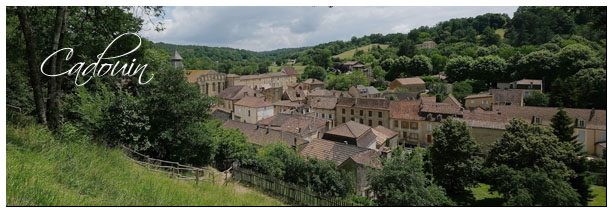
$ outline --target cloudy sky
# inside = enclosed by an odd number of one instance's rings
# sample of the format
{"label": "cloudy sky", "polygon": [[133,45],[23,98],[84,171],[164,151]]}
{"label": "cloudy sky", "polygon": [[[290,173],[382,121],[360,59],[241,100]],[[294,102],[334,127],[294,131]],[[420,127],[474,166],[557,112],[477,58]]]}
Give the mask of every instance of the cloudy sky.
{"label": "cloudy sky", "polygon": [[359,37],[375,33],[385,34],[399,32],[406,33],[412,29],[423,25],[432,26],[439,22],[453,18],[472,17],[486,13],[507,13],[511,18],[517,7],[331,7],[184,7],[165,7],[166,14],[162,21],[166,30],[157,33],[146,26],[140,34],[153,41],[177,44],[187,44],[237,48],[258,51],[272,50],[282,48],[310,46],[336,40],[348,40],[353,36]]}

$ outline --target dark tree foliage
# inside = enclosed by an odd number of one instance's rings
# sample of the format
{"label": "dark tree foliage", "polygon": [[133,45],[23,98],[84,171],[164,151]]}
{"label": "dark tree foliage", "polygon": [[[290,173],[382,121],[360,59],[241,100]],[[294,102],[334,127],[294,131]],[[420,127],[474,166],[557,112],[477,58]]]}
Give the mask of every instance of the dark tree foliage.
{"label": "dark tree foliage", "polygon": [[473,69],[475,62],[471,57],[465,56],[461,56],[459,57],[453,58],[448,61],[446,65],[445,72],[446,75],[451,82],[462,81],[470,78],[475,75],[473,74],[474,70]]}
{"label": "dark tree foliage", "polygon": [[589,185],[586,181],[588,166],[587,160],[585,158],[585,153],[582,151],[583,145],[577,141],[577,137],[574,132],[575,122],[561,107],[558,112],[552,117],[550,126],[552,127],[554,135],[556,135],[559,141],[563,143],[566,143],[573,147],[575,158],[570,158],[565,161],[566,165],[573,170],[577,174],[575,177],[571,177],[569,181],[574,189],[579,193],[581,204],[586,207],[588,202],[592,197],[590,194]]}
{"label": "dark tree foliage", "polygon": [[424,162],[423,151],[419,149],[409,154],[401,150],[391,158],[384,162],[384,168],[376,173],[370,173],[370,181],[372,188],[378,196],[377,203],[381,206],[446,206],[453,205],[453,202],[447,198],[443,188],[437,185],[427,178],[424,172]]}
{"label": "dark tree foliage", "polygon": [[412,57],[415,55],[416,51],[415,43],[411,40],[406,40],[399,45],[397,55],[399,56],[403,56],[411,58]]}
{"label": "dark tree foliage", "polygon": [[543,107],[548,106],[549,101],[549,97],[545,94],[539,91],[531,91],[528,95],[524,97],[524,104],[527,106],[541,106]]}
{"label": "dark tree foliage", "polygon": [[494,143],[487,159],[488,168],[484,172],[492,187],[490,190],[497,191],[505,197],[505,205],[522,206],[572,206],[581,205],[580,196],[568,182],[569,178],[576,177],[576,173],[564,163],[572,158],[578,158],[574,153],[574,147],[564,142],[560,142],[556,136],[550,128],[531,124],[519,119],[513,119],[507,126],[502,138]]}
{"label": "dark tree foliage", "polygon": [[542,44],[548,42],[554,35],[559,34],[564,35],[573,33],[575,23],[571,17],[559,7],[519,7],[509,24],[509,28],[507,33],[505,33],[505,37],[508,38],[510,43],[515,46],[519,46],[529,44]]}
{"label": "dark tree foliage", "polygon": [[323,81],[326,79],[326,71],[323,67],[317,66],[307,66],[304,71],[300,77],[303,81],[304,80],[311,78],[317,79]]}
{"label": "dark tree foliage", "polygon": [[471,135],[469,128],[465,122],[447,118],[442,123],[439,127],[434,130],[433,135],[434,138],[433,145],[430,149],[430,153],[432,160],[432,168],[435,182],[446,189],[446,193],[455,195],[468,193],[467,189],[477,184],[477,179],[480,175],[483,159],[478,155],[481,151],[480,146]]}

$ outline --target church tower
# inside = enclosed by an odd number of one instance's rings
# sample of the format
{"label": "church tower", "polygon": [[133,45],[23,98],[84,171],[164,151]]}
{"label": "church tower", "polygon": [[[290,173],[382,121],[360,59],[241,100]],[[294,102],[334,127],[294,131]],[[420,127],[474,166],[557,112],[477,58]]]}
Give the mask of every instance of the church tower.
{"label": "church tower", "polygon": [[184,66],[182,62],[182,58],[179,54],[178,51],[175,50],[174,54],[173,55],[170,60],[174,68],[183,68]]}

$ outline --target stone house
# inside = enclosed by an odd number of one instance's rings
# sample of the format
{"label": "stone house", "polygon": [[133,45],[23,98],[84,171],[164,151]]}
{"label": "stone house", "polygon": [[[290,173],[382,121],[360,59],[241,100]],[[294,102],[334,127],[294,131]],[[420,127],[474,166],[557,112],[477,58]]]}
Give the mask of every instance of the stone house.
{"label": "stone house", "polygon": [[336,110],[336,123],[340,124],[351,121],[355,121],[371,127],[382,126],[389,128],[389,108],[390,102],[388,99],[380,98],[347,98],[343,97],[338,99]]}
{"label": "stone house", "polygon": [[234,108],[235,110],[233,114],[233,120],[254,124],[261,120],[265,119],[274,115],[274,108],[271,102],[266,101],[263,97],[255,97],[247,96],[234,103]]}
{"label": "stone house", "polygon": [[393,90],[397,88],[405,88],[411,93],[421,93],[426,91],[426,87],[425,83],[421,78],[417,77],[412,77],[414,78],[398,78],[391,82],[390,85],[390,89]]}

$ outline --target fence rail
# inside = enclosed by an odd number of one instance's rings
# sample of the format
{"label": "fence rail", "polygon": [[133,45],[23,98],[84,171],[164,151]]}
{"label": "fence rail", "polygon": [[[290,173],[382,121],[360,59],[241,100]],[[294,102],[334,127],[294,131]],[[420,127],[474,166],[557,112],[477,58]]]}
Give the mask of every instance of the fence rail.
{"label": "fence rail", "polygon": [[345,201],[332,198],[326,198],[316,195],[312,192],[296,185],[287,183],[266,175],[260,174],[250,170],[238,167],[233,169],[232,178],[240,182],[247,183],[274,194],[295,202],[300,205],[309,206],[355,206],[355,204],[350,202]]}
{"label": "fence rail", "polygon": [[228,174],[232,168],[231,166],[227,171],[220,172],[216,172],[210,169],[204,168],[200,168],[181,164],[177,162],[170,161],[153,158],[138,152],[129,148],[125,146],[121,145],[121,147],[128,158],[134,162],[150,170],[168,175],[169,177],[181,180],[195,180],[197,184],[200,181],[206,181],[215,182],[217,176],[221,175],[225,175],[225,182],[227,182]]}

